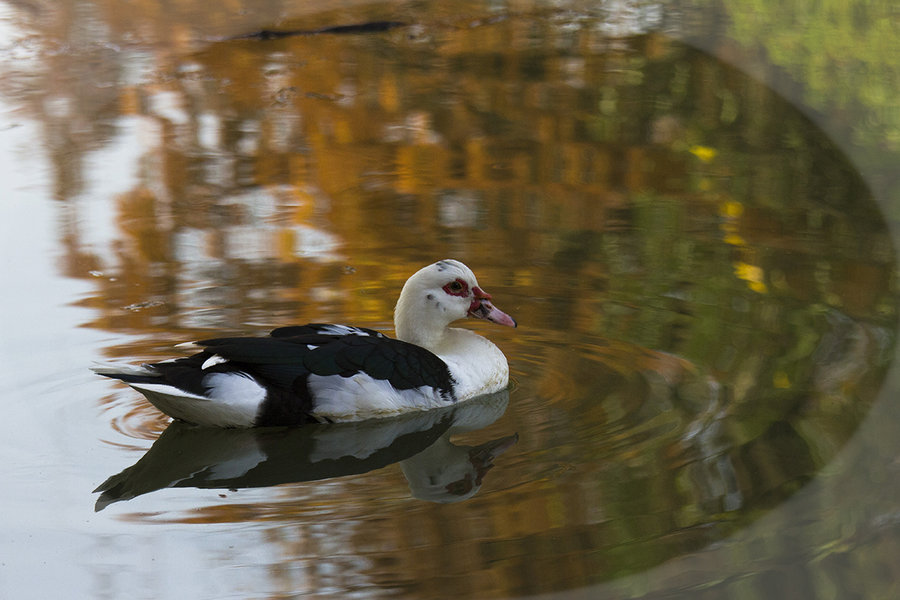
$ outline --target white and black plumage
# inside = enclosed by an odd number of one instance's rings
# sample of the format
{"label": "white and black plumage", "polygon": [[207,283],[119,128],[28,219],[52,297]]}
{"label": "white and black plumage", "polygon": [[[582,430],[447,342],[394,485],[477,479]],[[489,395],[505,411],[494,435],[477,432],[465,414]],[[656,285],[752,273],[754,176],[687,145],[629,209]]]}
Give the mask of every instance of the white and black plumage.
{"label": "white and black plumage", "polygon": [[152,404],[171,417],[195,424],[223,427],[293,426],[311,422],[355,421],[445,406],[506,388],[509,368],[505,357],[494,344],[470,330],[448,327],[453,322],[468,316],[515,327],[515,320],[492,305],[491,296],[480,288],[472,271],[458,260],[442,260],[417,271],[404,285],[394,312],[397,340],[370,329],[333,324],[314,324],[277,328],[267,337],[228,337],[195,342],[203,350],[194,356],[138,366],[101,366],[94,369],[97,373],[123,381],[147,397]]}

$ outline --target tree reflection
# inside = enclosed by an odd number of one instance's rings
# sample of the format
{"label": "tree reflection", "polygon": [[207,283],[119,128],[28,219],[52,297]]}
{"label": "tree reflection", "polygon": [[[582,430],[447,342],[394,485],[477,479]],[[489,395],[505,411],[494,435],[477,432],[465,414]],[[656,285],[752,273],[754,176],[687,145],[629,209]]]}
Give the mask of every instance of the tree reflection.
{"label": "tree reflection", "polygon": [[[417,265],[450,255],[477,266],[496,296],[510,297],[522,326],[517,339],[496,333],[518,381],[505,422],[523,438],[509,453],[514,468],[491,474],[492,491],[457,506],[382,504],[352,502],[352,481],[338,480],[327,517],[349,525],[340,535],[373,562],[365,573],[397,585],[410,597],[443,591],[445,583],[495,597],[572,587],[635,572],[723,538],[795,492],[829,462],[855,429],[882,383],[896,326],[895,257],[885,224],[862,178],[812,121],[757,80],[661,33],[682,18],[723,18],[723,11],[661,12],[658,3],[630,2],[617,22],[599,9],[568,13],[537,4],[514,14],[472,2],[449,9],[434,4],[410,27],[368,35],[226,40],[241,33],[226,7],[176,3],[169,16],[150,0],[125,16],[117,3],[81,3],[52,12],[40,29],[55,47],[40,54],[44,72],[21,100],[44,126],[44,143],[54,165],[66,275],[94,281],[97,294],[82,301],[96,310],[91,328],[135,334],[137,342],[105,349],[111,356],[159,357],[170,344],[215,328],[250,333],[293,322],[341,321],[387,329],[398,289]],[[208,507],[185,519],[204,522],[262,518],[292,524],[270,534],[289,560],[318,561],[324,535],[305,545],[304,530],[321,517],[288,500],[260,517],[261,507]],[[126,192],[92,200],[89,158],[119,136],[138,149]],[[278,26],[308,30],[348,22],[384,19],[384,6],[368,3],[355,11],[291,15]],[[284,6],[270,1],[239,26],[254,32],[278,22]],[[95,201],[114,214],[112,232],[98,231]],[[818,60],[816,49],[800,45],[797,54]],[[379,486],[365,498],[392,497]]]}

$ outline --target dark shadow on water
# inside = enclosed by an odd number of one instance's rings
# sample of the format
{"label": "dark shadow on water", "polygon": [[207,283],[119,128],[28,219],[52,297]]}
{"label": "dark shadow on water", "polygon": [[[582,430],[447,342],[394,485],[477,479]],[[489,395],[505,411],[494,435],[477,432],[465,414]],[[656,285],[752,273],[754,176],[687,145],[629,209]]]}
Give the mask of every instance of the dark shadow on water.
{"label": "dark shadow on water", "polygon": [[242,40],[249,40],[266,41],[295,36],[328,35],[356,35],[383,32],[408,25],[407,23],[396,21],[375,21],[363,23],[331,26],[315,29],[299,29],[286,30],[264,29],[227,38],[223,41]]}
{"label": "dark shadow on water", "polygon": [[369,472],[399,462],[414,496],[427,501],[445,503],[466,499],[478,492],[485,474],[493,465],[493,460],[518,440],[517,433],[474,446],[453,445],[450,440],[451,434],[484,428],[503,415],[508,403],[508,390],[449,408],[378,420],[289,428],[226,429],[193,426],[175,420],[136,464],[110,477],[94,491],[101,492],[94,509],[99,511],[112,504],[165,488],[186,487],[209,489],[234,489],[267,487],[287,483],[321,480]]}

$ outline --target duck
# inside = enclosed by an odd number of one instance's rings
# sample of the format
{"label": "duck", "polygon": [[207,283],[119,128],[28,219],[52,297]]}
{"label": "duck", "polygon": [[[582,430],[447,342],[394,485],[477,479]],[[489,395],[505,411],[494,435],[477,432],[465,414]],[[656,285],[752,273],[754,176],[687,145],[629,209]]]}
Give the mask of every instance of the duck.
{"label": "duck", "polygon": [[143,395],[156,408],[172,418],[196,425],[228,428],[282,426],[359,421],[445,407],[508,388],[509,368],[505,355],[493,342],[469,329],[449,326],[465,318],[485,320],[502,326],[517,327],[515,319],[495,306],[491,295],[481,288],[472,270],[457,259],[443,259],[418,270],[404,283],[394,310],[395,338],[369,328],[338,324],[314,323],[276,328],[267,336],[214,338],[179,345],[200,349],[194,355],[138,365],[107,364],[94,366],[94,373],[123,382]]}

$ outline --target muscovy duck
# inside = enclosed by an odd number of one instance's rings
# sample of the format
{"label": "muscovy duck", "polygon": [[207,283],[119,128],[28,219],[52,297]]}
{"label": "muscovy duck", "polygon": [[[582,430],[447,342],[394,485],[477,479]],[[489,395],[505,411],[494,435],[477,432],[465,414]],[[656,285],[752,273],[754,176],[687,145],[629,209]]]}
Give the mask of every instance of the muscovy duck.
{"label": "muscovy duck", "polygon": [[102,365],[94,368],[95,373],[121,380],[144,395],[154,406],[171,417],[194,424],[221,427],[295,426],[310,422],[356,421],[445,406],[504,389],[508,383],[508,363],[502,352],[490,341],[470,330],[449,327],[450,323],[468,316],[516,328],[515,320],[492,304],[490,295],[480,288],[473,272],[460,261],[445,259],[425,267],[411,276],[403,287],[394,312],[396,340],[372,329],[332,324],[312,324],[274,329],[268,337],[226,337],[190,343],[203,350],[193,356],[138,366]]}

